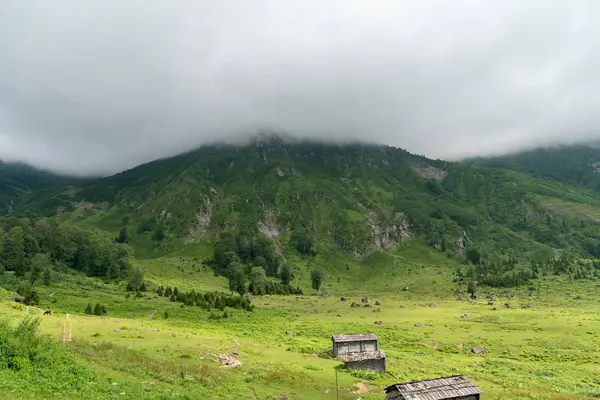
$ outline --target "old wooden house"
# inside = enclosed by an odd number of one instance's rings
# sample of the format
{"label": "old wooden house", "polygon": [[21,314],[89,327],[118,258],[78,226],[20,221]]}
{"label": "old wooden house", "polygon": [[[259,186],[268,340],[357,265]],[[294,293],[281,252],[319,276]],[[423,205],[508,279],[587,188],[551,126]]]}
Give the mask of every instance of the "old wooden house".
{"label": "old wooden house", "polygon": [[332,336],[333,348],[333,357],[342,359],[346,368],[359,369],[366,369],[381,372],[386,372],[386,360],[385,353],[379,347],[376,335],[372,334],[341,334]]}
{"label": "old wooden house", "polygon": [[374,352],[378,350],[378,342],[376,334],[339,334],[332,336],[333,348],[333,358],[342,357],[349,353]]}
{"label": "old wooden house", "polygon": [[479,400],[482,391],[469,381],[463,375],[455,375],[453,376],[399,383],[384,388],[387,394],[386,400],[444,400],[448,399],[465,400]]}

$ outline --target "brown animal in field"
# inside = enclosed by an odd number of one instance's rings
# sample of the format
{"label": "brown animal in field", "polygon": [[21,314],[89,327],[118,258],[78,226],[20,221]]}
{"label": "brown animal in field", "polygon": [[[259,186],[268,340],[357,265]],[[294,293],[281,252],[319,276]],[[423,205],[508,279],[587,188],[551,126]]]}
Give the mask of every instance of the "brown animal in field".
{"label": "brown animal in field", "polygon": [[46,315],[51,315],[51,310],[48,310],[43,313],[44,317]]}

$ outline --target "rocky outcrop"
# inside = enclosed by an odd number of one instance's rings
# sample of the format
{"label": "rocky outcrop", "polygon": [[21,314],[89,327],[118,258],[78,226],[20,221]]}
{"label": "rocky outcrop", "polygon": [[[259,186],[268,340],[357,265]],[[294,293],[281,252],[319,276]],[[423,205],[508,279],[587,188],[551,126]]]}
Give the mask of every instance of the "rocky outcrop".
{"label": "rocky outcrop", "polygon": [[394,244],[403,242],[412,236],[409,222],[405,219],[401,213],[397,213],[390,217],[387,215],[379,216],[373,211],[367,212],[367,220],[372,230],[372,239],[371,250],[378,249],[382,249],[387,250]]}
{"label": "rocky outcrop", "polygon": [[425,179],[431,179],[440,181],[446,178],[448,172],[438,168],[432,166],[424,162],[420,162],[422,163],[415,164],[411,166],[414,171],[420,176]]}

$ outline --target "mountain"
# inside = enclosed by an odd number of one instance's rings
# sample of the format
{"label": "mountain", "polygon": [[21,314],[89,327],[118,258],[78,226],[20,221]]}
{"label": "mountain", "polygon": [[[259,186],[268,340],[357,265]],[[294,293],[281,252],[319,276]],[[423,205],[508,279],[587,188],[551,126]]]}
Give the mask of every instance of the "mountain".
{"label": "mountain", "polygon": [[565,179],[550,180],[515,171],[427,159],[394,147],[359,144],[336,145],[286,140],[279,137],[264,137],[246,146],[219,145],[207,146],[182,155],[145,164],[111,177],[88,182],[80,186],[38,192],[19,203],[19,211],[48,216],[59,214],[78,223],[95,225],[116,235],[122,230],[133,245],[167,249],[218,237],[226,231],[249,237],[266,236],[281,247],[303,246],[297,243],[308,243],[318,251],[342,251],[360,257],[379,248],[384,250],[410,239],[416,239],[452,256],[463,257],[469,248],[489,259],[517,257],[523,260],[552,258],[559,251],[588,256],[600,256],[600,196],[590,190],[568,184]]}
{"label": "mountain", "polygon": [[32,191],[64,185],[75,180],[59,176],[48,171],[41,170],[21,163],[7,163],[0,161],[0,216],[11,215],[15,206],[14,202],[24,194]]}
{"label": "mountain", "polygon": [[567,146],[543,147],[508,155],[488,158],[477,158],[464,161],[476,165],[493,168],[506,169],[528,173],[541,178],[555,180],[574,185],[584,186],[600,193],[600,143],[589,143]]}

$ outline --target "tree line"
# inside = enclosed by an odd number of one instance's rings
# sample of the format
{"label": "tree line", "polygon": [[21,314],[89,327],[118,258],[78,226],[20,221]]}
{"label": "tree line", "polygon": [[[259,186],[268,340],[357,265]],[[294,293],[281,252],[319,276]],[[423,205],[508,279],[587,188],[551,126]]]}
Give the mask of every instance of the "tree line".
{"label": "tree line", "polygon": [[187,306],[195,306],[210,311],[213,309],[224,311],[226,307],[248,311],[253,311],[254,307],[248,297],[242,296],[238,296],[216,292],[207,292],[203,293],[192,290],[188,292],[181,291],[176,287],[165,286],[160,285],[155,292],[160,296],[168,297],[170,301],[182,303]]}

